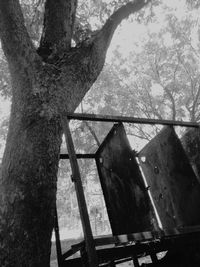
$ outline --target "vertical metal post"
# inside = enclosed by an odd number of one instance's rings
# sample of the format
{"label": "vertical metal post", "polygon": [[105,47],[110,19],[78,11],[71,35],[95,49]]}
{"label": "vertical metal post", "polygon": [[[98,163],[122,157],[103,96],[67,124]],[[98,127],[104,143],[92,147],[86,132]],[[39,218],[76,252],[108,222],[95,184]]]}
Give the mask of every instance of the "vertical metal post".
{"label": "vertical metal post", "polygon": [[55,207],[54,223],[54,229],[55,233],[56,245],[57,257],[58,267],[61,267],[62,261],[62,254],[61,245],[59,232],[58,217],[57,212],[57,208]]}
{"label": "vertical metal post", "polygon": [[156,253],[152,252],[151,251],[150,255],[152,262],[153,263],[157,263],[158,261],[158,259]]}
{"label": "vertical metal post", "polygon": [[109,267],[115,267],[116,266],[114,261],[111,261],[109,265]]}
{"label": "vertical metal post", "polygon": [[74,146],[69,126],[69,122],[66,116],[62,118],[62,123],[68,151],[72,171],[73,179],[75,184],[75,188],[77,196],[78,203],[80,214],[84,235],[86,245],[86,249],[88,254],[89,267],[98,267],[98,260],[93,237],[87,209],[86,201],[85,199],[84,192],[81,180],[81,177],[77,160]]}
{"label": "vertical metal post", "polygon": [[133,260],[134,267],[139,267],[140,266],[139,263],[137,256],[134,255],[132,258]]}

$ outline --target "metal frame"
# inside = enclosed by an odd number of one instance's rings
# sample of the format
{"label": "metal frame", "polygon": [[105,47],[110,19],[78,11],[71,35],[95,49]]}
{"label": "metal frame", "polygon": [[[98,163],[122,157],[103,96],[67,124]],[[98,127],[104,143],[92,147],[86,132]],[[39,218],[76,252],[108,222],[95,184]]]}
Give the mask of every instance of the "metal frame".
{"label": "metal frame", "polygon": [[72,114],[66,114],[69,120],[78,120],[85,121],[83,120],[90,121],[95,121],[114,122],[134,123],[141,124],[149,124],[153,125],[157,124],[162,125],[171,125],[175,126],[192,127],[198,128],[199,126],[199,124],[194,122],[183,121],[165,120],[155,119],[141,118],[122,116],[114,116],[108,115],[94,114],[78,113],[74,113]]}
{"label": "metal frame", "polygon": [[[82,250],[84,245],[87,253],[89,267],[98,267],[98,257],[97,252],[95,247],[97,244],[93,237],[87,208],[81,180],[81,177],[77,159],[95,159],[95,154],[76,154],[75,151],[70,129],[69,124],[69,120],[93,121],[116,122],[132,123],[141,124],[148,124],[153,125],[157,124],[162,125],[168,125],[199,128],[199,123],[168,120],[161,120],[141,118],[130,117],[122,116],[116,116],[93,114],[83,114],[75,113],[73,114],[63,114],[62,121],[66,143],[68,150],[68,154],[61,154],[59,159],[69,159],[71,164],[73,180],[75,184],[75,188],[77,196],[79,209],[84,233],[84,237],[85,241],[78,244],[76,249],[72,249],[62,255],[61,247],[60,244],[59,231],[57,219],[57,213],[55,219],[56,223],[55,224],[56,240],[58,260],[59,267],[62,266],[65,256],[69,255],[73,255],[74,251]],[[114,240],[110,237],[106,244],[110,242],[113,244]],[[98,253],[102,254],[99,250]],[[133,260],[135,261],[135,256]]]}
{"label": "metal frame", "polygon": [[69,126],[69,123],[68,118],[64,117],[62,121],[67,148],[68,148],[70,163],[71,164],[73,180],[75,184],[75,188],[77,196],[78,203],[80,214],[83,229],[86,246],[86,250],[88,255],[88,260],[89,266],[93,267],[97,267],[98,265],[98,261],[93,237],[87,207],[82,184],[81,177],[80,173],[77,159],[73,142]]}

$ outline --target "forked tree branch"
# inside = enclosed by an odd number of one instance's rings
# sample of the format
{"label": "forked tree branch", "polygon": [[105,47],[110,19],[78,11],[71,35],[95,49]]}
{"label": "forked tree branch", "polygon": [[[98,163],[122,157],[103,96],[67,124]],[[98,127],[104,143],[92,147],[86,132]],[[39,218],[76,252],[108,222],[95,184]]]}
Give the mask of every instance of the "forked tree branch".
{"label": "forked tree branch", "polygon": [[78,88],[79,92],[77,95],[81,97],[88,91],[99,75],[104,65],[107,51],[111,40],[116,29],[122,20],[129,16],[129,15],[134,13],[140,10],[152,0],[136,0],[132,1],[118,9],[117,11],[113,13],[99,32],[92,36],[87,40],[82,42],[82,44],[77,48],[76,56],[70,57],[70,61],[78,60],[80,64],[76,64],[76,73],[82,73],[77,77],[85,82]]}
{"label": "forked tree branch", "polygon": [[87,61],[86,70],[90,72],[88,76],[90,80],[88,84],[89,88],[92,84],[97,78],[101,71],[104,65],[107,51],[111,41],[114,33],[116,29],[123,19],[127,18],[129,15],[134,13],[140,10],[150,2],[152,1],[150,0],[136,0],[128,3],[129,4],[124,5],[112,14],[108,20],[106,22],[100,31],[90,37],[91,38],[85,41],[87,42],[83,42],[80,48],[80,51],[85,49],[84,46],[88,49],[90,56],[88,57],[87,55]]}
{"label": "forked tree branch", "polygon": [[[47,62],[54,65],[57,69],[62,69],[61,78],[64,85],[62,89],[62,94],[63,98],[67,94],[72,100],[68,106],[68,110],[74,111],[73,107],[77,107],[77,106],[91,87],[99,75],[104,65],[105,61],[106,53],[115,30],[122,20],[131,14],[140,10],[152,0],[136,0],[123,6],[115,12],[111,16],[100,31],[93,35],[88,39],[84,41],[78,46],[72,49],[66,48],[60,53],[60,49],[56,49],[47,54],[46,61]],[[52,32],[49,31],[49,40],[48,38],[47,30],[44,29],[43,41],[48,40],[49,43],[47,45],[60,47],[58,43],[56,44],[53,40],[62,42],[66,32],[63,27],[61,32],[56,32],[56,28],[54,24],[50,24],[46,23],[49,28],[52,27]],[[69,90],[70,86],[68,84],[70,79],[77,82],[73,90]],[[47,0],[46,7],[47,9],[47,3],[51,3],[51,10],[55,4],[54,0]],[[64,14],[54,23],[63,23]],[[69,68],[65,67],[70,65],[70,72],[72,73],[69,80]],[[46,19],[50,19],[47,14],[48,13],[46,8]],[[58,2],[62,1],[63,3],[67,0],[58,0]],[[56,11],[54,8],[54,12],[58,12]],[[53,17],[53,13],[50,15]],[[53,37],[54,33],[56,37]],[[71,97],[75,95],[77,97]]]}
{"label": "forked tree branch", "polygon": [[43,32],[40,43],[40,49],[49,49],[50,51],[56,48],[60,50],[61,46],[64,50],[71,48],[71,42],[73,31],[75,19],[77,4],[77,0],[46,0],[45,8],[44,21],[44,25]]}

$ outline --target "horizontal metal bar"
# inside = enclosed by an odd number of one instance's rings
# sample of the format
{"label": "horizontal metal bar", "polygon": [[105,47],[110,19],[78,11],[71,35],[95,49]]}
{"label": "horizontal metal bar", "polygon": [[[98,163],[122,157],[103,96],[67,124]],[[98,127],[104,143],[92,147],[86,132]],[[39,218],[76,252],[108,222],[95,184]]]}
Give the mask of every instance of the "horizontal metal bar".
{"label": "horizontal metal bar", "polygon": [[[79,159],[94,159],[95,158],[95,154],[76,154],[76,158]],[[69,154],[60,154],[60,159],[69,159]]]}
{"label": "horizontal metal bar", "polygon": [[108,115],[94,114],[78,113],[75,113],[71,114],[67,114],[68,119],[78,120],[95,121],[114,122],[136,123],[139,124],[151,124],[156,125],[154,124],[165,125],[170,125],[188,127],[194,127],[198,128],[199,126],[199,124],[194,122],[184,121],[165,120],[155,119],[141,118],[122,116],[114,116]]}

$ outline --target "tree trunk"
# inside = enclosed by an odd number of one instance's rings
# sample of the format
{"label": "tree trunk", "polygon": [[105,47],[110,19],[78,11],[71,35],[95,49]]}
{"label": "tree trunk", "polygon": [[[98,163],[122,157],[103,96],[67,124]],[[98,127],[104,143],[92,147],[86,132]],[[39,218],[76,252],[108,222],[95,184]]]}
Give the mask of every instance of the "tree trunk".
{"label": "tree trunk", "polygon": [[0,257],[1,266],[18,267],[26,266],[43,267],[49,266],[51,239],[56,198],[56,177],[57,173],[62,132],[61,129],[60,121],[56,116],[50,119],[43,117],[35,116],[30,118],[27,114],[15,114],[15,108],[13,105],[7,144],[2,165],[1,196],[1,209],[0,218],[3,223],[1,226],[1,239],[3,247],[0,248],[1,252]]}
{"label": "tree trunk", "polygon": [[[56,200],[56,192],[57,174],[63,130],[61,120],[63,112],[73,112],[85,94],[94,78],[87,82],[87,74],[83,68],[78,72],[80,78],[75,79],[76,71],[79,67],[79,62],[75,60],[74,64],[69,63],[64,66],[59,66],[59,70],[50,64],[39,62],[36,59],[31,66],[22,65],[18,70],[11,65],[12,83],[14,89],[9,129],[6,147],[2,163],[2,170],[0,182],[1,193],[0,198],[0,260],[1,266],[12,267],[20,267],[24,266],[33,267],[49,267],[50,254],[51,250],[51,236],[54,223],[54,215]],[[89,77],[91,78],[90,72],[88,72]],[[72,56],[74,52],[72,48]]]}

